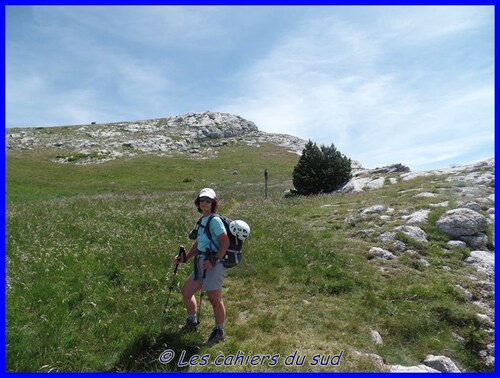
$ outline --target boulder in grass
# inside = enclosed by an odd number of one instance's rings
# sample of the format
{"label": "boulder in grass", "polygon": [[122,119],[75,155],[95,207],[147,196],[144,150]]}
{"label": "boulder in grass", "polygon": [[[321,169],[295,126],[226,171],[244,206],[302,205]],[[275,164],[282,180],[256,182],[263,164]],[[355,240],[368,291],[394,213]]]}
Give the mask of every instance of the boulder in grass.
{"label": "boulder in grass", "polygon": [[467,208],[460,208],[458,209],[450,210],[442,215],[436,223],[436,226],[438,230],[454,238],[462,236],[470,236],[485,232],[487,223],[486,218],[482,215],[475,211]]}
{"label": "boulder in grass", "polygon": [[459,368],[455,364],[449,357],[444,356],[440,356],[428,355],[424,361],[425,365],[441,372],[460,372]]}
{"label": "boulder in grass", "polygon": [[400,231],[404,234],[411,239],[421,243],[428,243],[427,236],[426,234],[420,227],[416,226],[410,226],[405,225],[394,228],[399,231]]}

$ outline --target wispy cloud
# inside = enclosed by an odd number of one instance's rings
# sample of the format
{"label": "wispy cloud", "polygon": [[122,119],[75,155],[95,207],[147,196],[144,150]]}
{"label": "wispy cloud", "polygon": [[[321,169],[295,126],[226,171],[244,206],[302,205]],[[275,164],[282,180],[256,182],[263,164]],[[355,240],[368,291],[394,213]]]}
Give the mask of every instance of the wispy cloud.
{"label": "wispy cloud", "polygon": [[[483,135],[493,135],[493,67],[489,55],[482,63],[471,60],[453,62],[452,77],[438,64],[432,64],[449,52],[437,51],[436,46],[455,48],[464,32],[476,29],[491,14],[482,10],[472,12],[467,8],[397,9],[390,12],[383,8],[378,10],[368,24],[357,23],[340,15],[329,15],[307,21],[269,54],[249,70],[240,73],[241,92],[246,94],[225,104],[231,111],[252,118],[263,130],[275,132],[288,132],[326,144],[334,143],[341,151],[369,166],[381,165],[401,161],[418,168],[453,158],[462,159],[478,146],[472,142],[479,141],[487,146],[488,156],[492,155],[493,141],[485,139]],[[471,67],[465,65],[487,68],[484,75],[471,73]],[[417,58],[407,62],[406,54]]]}
{"label": "wispy cloud", "polygon": [[[16,37],[7,38],[7,79],[10,83],[7,94],[8,126],[23,126],[50,125],[88,122],[89,117],[103,122],[125,119],[140,119],[210,108],[207,93],[214,91],[208,86],[227,84],[224,77],[233,59],[229,52],[244,38],[240,28],[252,27],[252,18],[242,17],[240,7],[84,7],[53,6],[49,7],[12,8],[9,13],[8,35]],[[265,9],[262,14],[269,18],[273,11]],[[66,110],[75,108],[77,99],[80,112]],[[228,60],[219,62],[226,55]]]}
{"label": "wispy cloud", "polygon": [[[132,54],[118,44],[99,39],[99,33],[89,23],[91,18],[94,26],[105,20],[99,17],[92,18],[94,8],[56,7],[56,11],[50,7],[36,8],[33,29],[43,40],[44,44],[25,46],[16,41],[10,42],[7,48],[8,54],[7,75],[7,111],[10,119],[25,119],[27,114],[40,125],[53,125],[89,122],[95,120],[108,121],[144,118],[154,109],[160,115],[165,109],[164,94],[173,91],[167,72],[171,71],[169,61],[160,63],[139,54]],[[63,17],[64,22],[50,23],[52,17]],[[76,15],[81,15],[79,19],[81,30],[75,25]],[[15,122],[9,126],[31,126]]]}
{"label": "wispy cloud", "polygon": [[104,36],[110,41],[114,40],[119,43],[124,40],[154,49],[162,49],[166,47],[184,48],[188,49],[194,46],[200,48],[205,47],[212,47],[208,42],[223,35],[224,23],[220,22],[224,16],[217,7],[143,6],[102,6],[98,7],[78,6],[52,6],[50,7],[39,7],[34,10],[36,23],[40,29],[50,32],[51,26],[46,23],[52,19],[57,20],[57,27],[61,27],[61,20],[67,20],[62,24],[71,25],[71,30],[78,31],[83,28],[87,30],[89,38]]}
{"label": "wispy cloud", "polygon": [[401,162],[415,169],[446,163],[464,163],[493,154],[494,92],[494,7],[344,7],[338,6],[308,7],[55,7],[12,7],[7,13],[7,126],[31,126],[141,119],[179,114],[192,111],[214,110],[238,114],[254,122],[264,131],[287,133],[324,144],[334,143],[343,153],[369,167]]}

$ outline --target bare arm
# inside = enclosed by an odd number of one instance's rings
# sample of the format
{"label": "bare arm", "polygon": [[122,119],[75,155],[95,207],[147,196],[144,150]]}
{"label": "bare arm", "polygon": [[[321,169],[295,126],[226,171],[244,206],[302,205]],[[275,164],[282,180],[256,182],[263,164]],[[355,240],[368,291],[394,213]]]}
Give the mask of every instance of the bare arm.
{"label": "bare arm", "polygon": [[226,232],[225,232],[217,237],[220,243],[220,247],[215,255],[217,259],[222,259],[226,253],[227,249],[228,249],[230,244],[229,239]]}
{"label": "bare arm", "polygon": [[[230,244],[229,239],[226,233],[224,231],[224,233],[218,236],[218,240],[219,240],[221,245],[215,255],[214,255],[216,259],[218,259],[222,260]],[[214,264],[213,260],[208,259],[210,260],[205,260],[203,264],[204,269],[211,269],[214,265]]]}

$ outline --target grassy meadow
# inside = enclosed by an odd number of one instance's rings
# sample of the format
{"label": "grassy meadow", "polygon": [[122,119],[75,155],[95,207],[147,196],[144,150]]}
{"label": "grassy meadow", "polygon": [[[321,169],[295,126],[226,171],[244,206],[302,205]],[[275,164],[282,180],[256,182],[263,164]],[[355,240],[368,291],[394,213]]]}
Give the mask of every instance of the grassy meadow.
{"label": "grassy meadow", "polygon": [[[405,256],[393,261],[378,261],[369,254],[370,247],[380,245],[376,237],[364,234],[365,222],[347,226],[343,219],[363,208],[378,204],[413,211],[424,208],[428,199],[414,199],[414,186],[439,193],[435,202],[456,200],[451,182],[423,178],[387,186],[382,189],[358,194],[284,198],[284,192],[292,187],[291,174],[299,156],[269,144],[258,148],[235,146],[220,149],[216,159],[198,160],[185,156],[166,158],[140,156],[94,165],[53,164],[54,151],[7,152],[7,262],[6,366],[8,371],[111,371],[377,371],[381,369],[365,354],[378,353],[387,364],[416,365],[428,354],[447,355],[465,371],[484,371],[478,354],[489,340],[475,316],[479,309],[468,302],[456,284],[474,290],[469,277],[472,268],[462,263],[467,251],[440,252],[447,240],[434,229],[433,223],[446,208],[433,209],[426,229],[431,243],[413,246],[432,266],[421,266],[417,257]],[[198,218],[193,202],[200,188],[213,186],[222,200],[221,213],[235,219],[244,219],[252,227],[251,238],[246,242],[244,262],[227,272],[223,293],[227,311],[226,342],[210,347],[203,345],[213,326],[212,312],[207,299],[203,302],[201,328],[196,334],[180,335],[177,327],[183,323],[185,314],[178,288],[193,268],[191,264],[181,265],[167,315],[161,314],[173,276],[172,259],[180,245],[190,246],[187,234]],[[369,333],[373,328],[383,336],[384,343],[376,346]],[[269,198],[264,200],[264,171],[269,170]],[[160,364],[159,360],[166,350],[176,357]],[[299,360],[286,365],[286,357],[295,353]],[[465,340],[458,343],[457,334]]]}

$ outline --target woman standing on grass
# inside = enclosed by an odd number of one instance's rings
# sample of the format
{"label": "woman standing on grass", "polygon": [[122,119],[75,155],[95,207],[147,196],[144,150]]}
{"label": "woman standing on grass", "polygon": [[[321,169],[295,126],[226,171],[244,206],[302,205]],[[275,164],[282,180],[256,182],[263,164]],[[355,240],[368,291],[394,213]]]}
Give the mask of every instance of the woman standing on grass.
{"label": "woman standing on grass", "polygon": [[[225,317],[225,309],[222,299],[222,287],[225,269],[221,261],[224,256],[229,245],[229,240],[224,225],[219,217],[213,217],[219,206],[219,202],[213,189],[204,187],[200,192],[195,201],[196,207],[202,215],[195,235],[196,240],[184,259],[180,256],[176,256],[175,261],[177,265],[194,257],[194,270],[184,284],[181,290],[187,313],[186,324],[181,328],[182,332],[196,331],[198,325],[197,312],[197,305],[195,294],[201,290],[205,290],[213,309],[215,320],[215,326],[206,344],[212,345],[224,340],[224,333],[223,329]],[[206,226],[209,219],[210,234],[215,236],[212,242],[205,231]]]}

